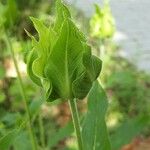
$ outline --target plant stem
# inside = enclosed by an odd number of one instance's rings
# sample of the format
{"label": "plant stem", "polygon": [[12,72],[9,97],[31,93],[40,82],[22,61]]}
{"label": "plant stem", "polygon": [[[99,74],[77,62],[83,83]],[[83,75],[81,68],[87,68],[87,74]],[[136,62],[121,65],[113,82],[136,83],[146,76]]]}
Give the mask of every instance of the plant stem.
{"label": "plant stem", "polygon": [[14,63],[18,78],[20,86],[21,92],[25,107],[27,118],[28,116],[28,122],[29,120],[28,125],[28,127],[31,140],[32,145],[32,149],[35,150],[37,150],[37,146],[33,130],[32,130],[31,115],[29,109],[29,107],[27,103],[27,98],[25,92],[25,91],[22,80],[19,70],[19,69],[16,58],[15,59],[15,55],[11,42],[7,33],[7,31],[5,31],[6,38],[7,44],[10,50],[12,57]]}
{"label": "plant stem", "polygon": [[79,150],[83,150],[83,145],[81,132],[80,127],[79,117],[76,103],[76,99],[70,99],[69,102],[71,112],[73,121],[74,127],[76,133],[78,144]]}
{"label": "plant stem", "polygon": [[45,149],[45,137],[43,123],[43,119],[41,113],[39,113],[39,125],[40,135],[40,139],[43,150]]}

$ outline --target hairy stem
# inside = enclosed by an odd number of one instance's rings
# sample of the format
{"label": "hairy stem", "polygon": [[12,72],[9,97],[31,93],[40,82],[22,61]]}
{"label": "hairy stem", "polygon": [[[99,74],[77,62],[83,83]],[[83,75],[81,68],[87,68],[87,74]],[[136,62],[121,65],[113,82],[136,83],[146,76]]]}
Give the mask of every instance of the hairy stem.
{"label": "hairy stem", "polygon": [[5,33],[7,45],[10,50],[12,57],[15,67],[17,73],[18,79],[20,86],[20,88],[21,92],[25,107],[27,118],[28,116],[28,122],[29,120],[28,124],[28,128],[31,140],[32,145],[32,149],[35,150],[37,150],[37,146],[34,134],[32,127],[31,119],[31,115],[29,109],[29,107],[27,103],[27,98],[25,92],[25,91],[22,80],[19,70],[16,58],[15,59],[15,54],[13,48],[9,37],[7,33],[7,31],[5,31]]}
{"label": "hairy stem", "polygon": [[80,124],[78,112],[76,103],[76,99],[70,99],[69,102],[71,112],[73,121],[74,127],[76,133],[78,144],[79,150],[83,150],[83,145],[81,132],[80,128]]}

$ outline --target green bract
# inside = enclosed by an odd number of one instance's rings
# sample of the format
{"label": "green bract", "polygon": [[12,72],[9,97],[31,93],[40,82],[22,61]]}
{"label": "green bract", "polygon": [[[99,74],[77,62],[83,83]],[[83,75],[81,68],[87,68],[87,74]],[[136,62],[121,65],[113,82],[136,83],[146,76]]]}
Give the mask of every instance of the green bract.
{"label": "green bract", "polygon": [[91,54],[91,47],[87,45],[86,40],[82,33],[78,29],[72,21],[71,16],[69,11],[65,5],[61,3],[61,0],[57,0],[56,5],[57,15],[56,20],[53,27],[47,27],[39,20],[32,17],[31,19],[39,35],[39,40],[37,41],[33,36],[28,33],[28,35],[32,38],[33,48],[30,52],[28,59],[27,66],[28,73],[31,79],[37,84],[41,86],[45,89],[46,93],[46,98],[49,102],[60,98],[63,99],[69,99],[74,98],[83,99],[87,94],[91,88],[93,83],[99,75],[101,68],[101,60]]}

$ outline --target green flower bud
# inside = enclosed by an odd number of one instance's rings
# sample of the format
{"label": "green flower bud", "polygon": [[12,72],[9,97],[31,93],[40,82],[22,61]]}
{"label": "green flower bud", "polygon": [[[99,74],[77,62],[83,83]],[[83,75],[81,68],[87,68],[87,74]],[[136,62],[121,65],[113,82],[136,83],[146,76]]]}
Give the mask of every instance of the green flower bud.
{"label": "green flower bud", "polygon": [[46,95],[46,99],[49,101],[53,101],[57,99],[67,99],[74,98],[83,99],[88,93],[92,86],[92,84],[96,79],[98,77],[101,70],[101,64],[102,66],[101,60],[91,54],[91,47],[87,45],[86,40],[84,36],[75,25],[71,20],[71,16],[69,11],[65,5],[61,3],[61,0],[57,0],[56,5],[57,15],[56,20],[53,27],[51,25],[48,29],[41,21],[32,17],[31,19],[39,35],[39,40],[37,41],[33,36],[28,33],[28,35],[32,38],[33,48],[30,52],[27,63],[27,70],[30,77],[37,85],[41,86],[45,89]]}
{"label": "green flower bud", "polygon": [[104,6],[105,7],[101,8],[97,5],[95,5],[95,11],[96,11],[93,17],[91,18],[90,23],[90,28],[92,36],[95,37],[103,39],[112,37],[114,35],[115,29],[115,22],[111,12],[110,7],[108,3],[109,2],[105,2]]}

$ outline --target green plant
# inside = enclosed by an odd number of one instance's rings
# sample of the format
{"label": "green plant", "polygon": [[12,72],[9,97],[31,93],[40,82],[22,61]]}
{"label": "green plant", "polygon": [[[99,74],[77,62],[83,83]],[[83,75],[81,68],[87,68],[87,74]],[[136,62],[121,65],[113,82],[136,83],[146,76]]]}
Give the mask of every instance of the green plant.
{"label": "green plant", "polygon": [[[95,48],[96,46],[97,55],[104,61],[105,61],[105,57],[107,57],[108,53],[108,51],[112,51],[112,47],[113,43],[112,44],[112,39],[114,35],[116,30],[114,17],[113,17],[109,3],[109,1],[107,0],[104,1],[104,5],[103,7],[99,7],[96,3],[95,6],[95,12],[93,16],[91,18],[89,23],[90,27],[90,41],[94,44],[92,44]],[[105,65],[105,62],[104,63]]]}
{"label": "green plant", "polygon": [[[110,146],[105,123],[105,114],[107,106],[107,101],[106,96],[100,85],[98,81],[96,81],[100,73],[102,64],[100,59],[95,56],[91,54],[91,47],[87,44],[86,39],[82,33],[78,29],[71,19],[71,15],[69,11],[65,5],[59,0],[56,1],[57,16],[54,25],[49,27],[45,26],[43,22],[35,18],[31,17],[31,19],[39,35],[39,40],[36,40],[31,34],[27,32],[27,33],[32,39],[33,49],[29,53],[27,61],[27,70],[29,75],[33,82],[40,86],[44,88],[46,100],[49,102],[59,99],[64,100],[68,100],[70,105],[74,127],[76,132],[79,150],[110,150]],[[83,122],[82,133],[81,128],[78,111],[76,104],[77,99],[84,99],[88,93],[88,111]],[[89,138],[87,142],[86,139],[87,135]]]}
{"label": "green plant", "polygon": [[107,40],[105,39],[110,38],[114,35],[115,29],[115,22],[111,12],[110,7],[108,1],[105,1],[104,6],[105,7],[101,8],[96,4],[95,5],[95,13],[92,18],[91,17],[90,24],[91,36],[94,37],[98,38],[102,40]]}
{"label": "green plant", "polygon": [[0,25],[1,29],[5,29],[3,28],[7,29],[12,27],[17,20],[17,19],[19,15],[18,8],[17,10],[17,5],[15,1],[16,0],[7,0],[6,5],[3,5],[0,1],[0,10],[1,8],[0,13],[0,19],[1,17],[0,21]]}
{"label": "green plant", "polygon": [[13,59],[17,74],[20,86],[21,93],[24,101],[25,108],[27,115],[28,120],[29,124],[28,122],[28,127],[31,139],[32,146],[33,150],[36,150],[37,148],[36,142],[32,127],[31,116],[29,108],[27,101],[27,99],[23,83],[19,70],[17,63],[17,59],[16,61],[14,50],[13,50],[11,42],[7,33],[7,31],[5,31],[6,33],[6,41],[11,52],[12,58]]}
{"label": "green plant", "polygon": [[[104,68],[102,72],[101,80],[108,94],[110,102],[110,106],[108,111],[107,122],[109,127],[111,143],[112,147],[113,150],[120,150],[123,145],[128,144],[137,136],[142,136],[146,137],[149,133],[149,115],[150,117],[149,100],[150,96],[149,91],[149,75],[144,72],[140,71],[132,64],[125,59],[118,55],[118,48],[111,45],[111,47],[108,47],[107,52],[103,60],[103,64]],[[121,135],[125,135],[121,138],[117,138],[121,136]],[[126,132],[127,129],[130,132]]]}
{"label": "green plant", "polygon": [[[0,13],[0,17],[2,18],[0,21],[1,32],[3,33],[3,38],[7,46],[10,51],[14,64],[17,74],[20,87],[20,89],[24,103],[27,116],[28,120],[28,129],[30,134],[32,146],[33,150],[36,150],[37,148],[35,137],[33,132],[31,120],[31,116],[29,108],[27,101],[27,98],[24,87],[20,72],[19,71],[19,70],[13,47],[12,48],[12,43],[9,36],[10,36],[8,30],[13,26],[16,21],[18,15],[18,11],[17,6],[15,0],[8,0],[6,4],[7,5],[2,5],[0,2],[0,6],[2,9]],[[3,140],[5,141],[5,136],[4,138],[1,139],[1,144],[3,147]],[[9,134],[6,137],[7,138],[9,139],[8,136],[12,134],[14,133],[12,130],[11,134]],[[9,136],[13,139],[15,138],[13,136]],[[20,129],[14,129],[18,131],[19,130],[20,132]],[[9,145],[8,143],[7,146]],[[12,140],[8,140],[10,141]],[[7,143],[6,141],[5,143]]]}

